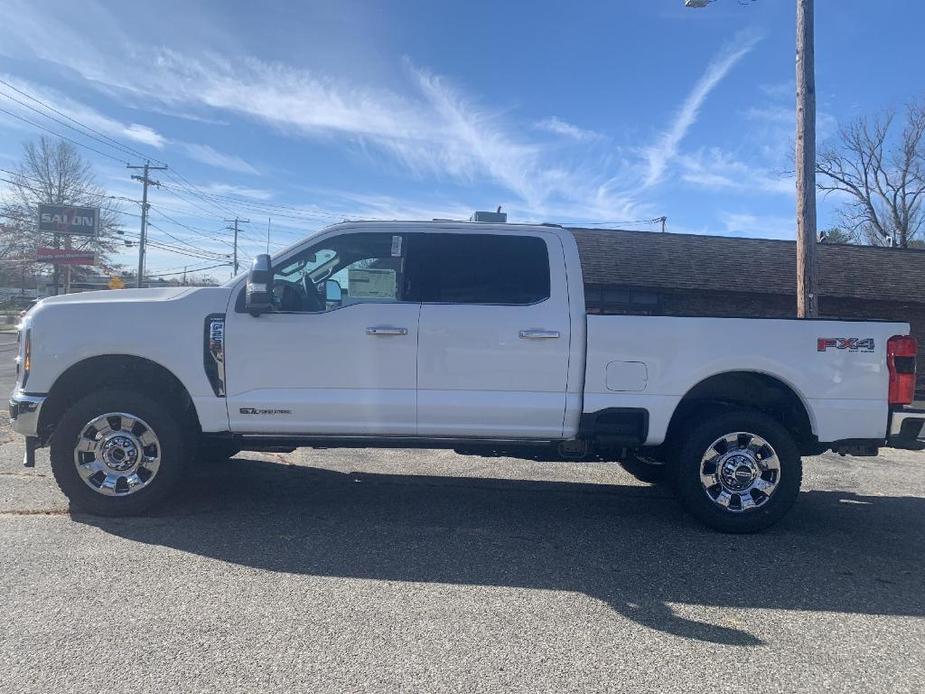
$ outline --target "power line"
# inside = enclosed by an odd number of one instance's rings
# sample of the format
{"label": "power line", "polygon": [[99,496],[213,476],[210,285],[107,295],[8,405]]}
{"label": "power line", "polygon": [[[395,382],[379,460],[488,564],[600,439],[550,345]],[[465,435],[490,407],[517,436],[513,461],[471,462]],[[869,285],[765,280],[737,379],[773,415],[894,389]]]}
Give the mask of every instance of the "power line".
{"label": "power line", "polygon": [[[166,163],[130,147],[66,114],[4,80],[0,80],[0,83],[47,109],[75,124],[80,128],[75,127],[28,104],[0,90],[1,95],[49,119],[82,135],[122,153],[127,154],[155,162],[166,169]],[[0,111],[45,131],[55,136],[121,163],[128,163],[123,160],[57,132],[41,124],[7,110],[0,107]],[[172,173],[168,172],[169,177],[183,181],[178,184],[191,190],[200,197],[213,204],[218,209],[222,210],[222,214],[229,213],[228,209],[217,205],[212,201],[207,200],[207,195],[200,191],[190,182],[178,172]]]}
{"label": "power line", "polygon": [[34,96],[1,79],[0,84],[4,85],[25,97],[49,110],[78,125],[85,130],[96,134],[105,140],[109,141],[114,146],[135,156],[143,158],[149,158],[159,164],[164,164],[166,163],[146,155],[128,146],[64,113]]}
{"label": "power line", "polygon": [[[162,273],[169,273],[175,270],[181,270],[185,268],[189,269],[192,271],[196,271],[196,267],[190,268],[190,263],[185,263],[181,265],[171,266],[165,268],[161,268],[159,272]],[[222,265],[227,265],[227,263],[223,263]]]}
{"label": "power line", "polygon": [[[223,214],[228,214],[238,216],[238,212],[227,207],[220,205],[211,199],[212,195],[204,192],[193,184],[178,172],[172,172],[167,175],[174,180],[174,182],[201,199],[205,202],[211,204]],[[172,187],[166,184],[166,186],[169,190]]]}
{"label": "power line", "polygon": [[[131,156],[145,156],[109,137],[89,127],[84,125],[53,108],[44,104],[45,108],[59,114],[81,126],[80,128],[71,125],[63,120],[50,115],[32,106],[27,103],[0,90],[0,95],[48,119],[99,143]],[[37,99],[26,94],[28,98],[40,103]],[[2,84],[10,85],[2,80],[0,80]],[[17,89],[16,91],[25,94]]]}
{"label": "power line", "polygon": [[[192,243],[176,236],[170,232],[156,225],[152,222],[148,221],[147,226],[157,230],[175,241],[196,251],[202,253],[213,253],[213,252],[195,245]],[[214,255],[219,255],[216,251]]]}
{"label": "power line", "polygon": [[[146,239],[146,245],[168,252],[184,256],[213,261],[228,257],[221,254],[208,252],[202,252],[187,248],[180,248],[165,242],[151,239]],[[134,241],[139,241],[140,236],[127,234],[125,236]]]}
{"label": "power line", "polygon": [[222,263],[204,267],[186,268],[185,266],[183,270],[170,272],[164,272],[153,274],[153,273],[149,276],[156,277],[164,277],[190,273],[201,272],[221,267],[225,267],[228,263]]}
{"label": "power line", "polygon": [[211,240],[231,246],[231,242],[214,234],[215,232],[194,227],[181,222],[160,210],[160,204],[157,206],[149,204],[150,209],[174,224]]}
{"label": "power line", "polygon": [[[0,180],[14,186],[20,187],[38,194],[43,195],[47,194],[47,191],[30,186],[25,184],[20,181],[11,180],[0,176]],[[83,197],[101,199],[123,199],[116,196],[112,196],[87,192],[80,195]],[[30,179],[30,177],[24,177],[30,180],[39,180],[37,179]],[[19,175],[17,172],[11,172],[15,175]],[[61,203],[65,205],[69,203]]]}
{"label": "power line", "polygon": [[120,163],[128,163],[123,160],[66,136],[54,131],[49,128],[29,119],[0,107],[0,112],[4,113],[20,120],[62,139]]}
{"label": "power line", "polygon": [[[218,209],[223,209],[215,200],[227,200],[247,209],[255,211],[269,211],[278,216],[299,221],[315,221],[320,218],[336,220],[342,219],[342,215],[319,211],[315,212],[292,206],[234,197],[220,194],[205,193],[199,192]],[[178,192],[173,186],[165,183],[164,188]],[[296,214],[282,212],[278,210],[290,210],[302,213]]]}

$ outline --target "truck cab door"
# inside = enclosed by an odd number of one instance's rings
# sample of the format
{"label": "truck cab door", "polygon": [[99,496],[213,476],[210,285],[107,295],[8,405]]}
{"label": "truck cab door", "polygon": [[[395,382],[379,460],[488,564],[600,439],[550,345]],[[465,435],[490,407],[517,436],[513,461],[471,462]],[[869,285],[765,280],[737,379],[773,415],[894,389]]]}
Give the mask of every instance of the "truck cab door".
{"label": "truck cab door", "polygon": [[555,235],[525,231],[521,234],[449,232],[415,234],[410,243],[408,290],[422,303],[419,327],[417,381],[418,433],[424,437],[555,438],[562,436],[566,402],[571,334],[568,293],[561,241]]}
{"label": "truck cab door", "polygon": [[419,304],[403,300],[404,263],[402,235],[379,232],[346,233],[325,237],[305,249],[278,262],[273,269],[274,310],[256,317],[244,312],[240,300],[226,321],[226,388],[231,430],[237,433],[311,435],[414,435],[416,427],[416,364]]}

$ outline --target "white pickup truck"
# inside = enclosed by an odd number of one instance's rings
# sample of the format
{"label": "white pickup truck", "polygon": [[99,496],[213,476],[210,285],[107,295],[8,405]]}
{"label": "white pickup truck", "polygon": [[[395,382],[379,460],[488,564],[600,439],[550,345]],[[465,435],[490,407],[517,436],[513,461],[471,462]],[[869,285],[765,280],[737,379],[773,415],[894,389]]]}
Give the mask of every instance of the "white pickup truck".
{"label": "white pickup truck", "polygon": [[559,226],[444,222],[345,222],[325,229],[273,257],[258,256],[250,273],[219,287],[102,291],[44,299],[21,322],[17,384],[10,403],[13,429],[26,436],[26,464],[34,464],[34,449],[49,445],[52,472],[74,508],[105,515],[139,514],[164,498],[196,458],[227,458],[241,450],[290,450],[303,446],[455,448],[459,452],[553,460],[619,461],[640,478],[667,478],[686,508],[705,523],[723,531],[752,532],[779,520],[797,498],[802,476],[801,456],[831,451],[873,456],[881,445],[922,449],[925,411],[913,410],[916,344],[907,324],[893,322],[590,315],[586,312],[581,264],[574,235]]}

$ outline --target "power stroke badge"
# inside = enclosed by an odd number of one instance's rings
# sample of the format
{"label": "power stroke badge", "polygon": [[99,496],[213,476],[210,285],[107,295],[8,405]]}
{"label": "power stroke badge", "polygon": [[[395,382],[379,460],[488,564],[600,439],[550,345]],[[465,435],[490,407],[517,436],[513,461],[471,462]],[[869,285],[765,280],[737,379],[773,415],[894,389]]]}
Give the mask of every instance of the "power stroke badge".
{"label": "power stroke badge", "polygon": [[243,407],[239,409],[240,414],[245,415],[287,415],[291,414],[291,410],[287,409],[267,409],[259,408]]}

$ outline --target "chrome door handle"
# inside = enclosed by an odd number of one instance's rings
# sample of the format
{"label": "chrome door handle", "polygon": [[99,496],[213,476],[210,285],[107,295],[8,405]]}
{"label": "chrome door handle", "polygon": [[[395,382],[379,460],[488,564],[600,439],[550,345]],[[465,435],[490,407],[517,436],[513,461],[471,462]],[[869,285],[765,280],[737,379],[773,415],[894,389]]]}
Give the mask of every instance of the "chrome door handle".
{"label": "chrome door handle", "polygon": [[540,330],[537,329],[533,330],[521,330],[519,333],[519,337],[523,339],[555,339],[560,337],[560,332],[556,330]]}
{"label": "chrome door handle", "polygon": [[406,328],[383,326],[377,327],[366,327],[366,335],[377,336],[400,336],[407,335],[408,331]]}

